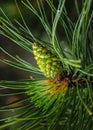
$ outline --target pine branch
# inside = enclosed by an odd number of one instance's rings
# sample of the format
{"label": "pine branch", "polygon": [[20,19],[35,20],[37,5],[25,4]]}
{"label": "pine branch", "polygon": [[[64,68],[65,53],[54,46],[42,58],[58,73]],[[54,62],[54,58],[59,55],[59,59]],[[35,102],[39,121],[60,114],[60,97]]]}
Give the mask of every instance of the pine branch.
{"label": "pine branch", "polygon": [[[93,75],[93,32],[92,28],[93,12],[91,9],[92,4],[92,0],[82,0],[82,8],[80,12],[77,0],[74,0],[75,4],[75,8],[77,13],[77,19],[75,24],[68,15],[66,4],[67,0],[59,0],[56,6],[55,1],[47,0],[44,5],[41,1],[37,0],[35,6],[33,4],[31,0],[26,0],[21,2],[26,8],[30,10],[31,14],[35,15],[39,21],[48,37],[47,42],[41,39],[34,35],[28,25],[27,25],[22,13],[17,2],[16,1],[16,5],[22,20],[22,24],[17,20],[15,20],[17,27],[7,16],[1,8],[0,10],[4,17],[0,17],[0,35],[2,35],[13,41],[14,44],[16,44],[34,56],[36,60],[38,66],[34,66],[18,56],[14,56],[10,54],[9,50],[6,50],[0,46],[0,50],[5,54],[11,58],[11,60],[7,59],[0,59],[0,61],[17,68],[26,71],[39,74],[40,75],[44,74],[46,77],[32,79],[28,79],[16,81],[0,81],[0,97],[6,98],[9,97],[14,100],[12,101],[0,106],[0,122],[1,122],[0,129],[7,129],[5,128],[16,130],[31,130],[29,129],[38,130],[58,130],[82,130],[84,129],[89,130],[93,130],[93,117],[92,119],[93,111]],[[62,33],[62,30],[64,30],[65,40],[60,37],[59,32]],[[46,11],[46,4],[48,9],[49,9],[50,15]],[[49,17],[50,17],[51,15],[51,22]],[[5,91],[7,88],[8,92]],[[4,93],[1,92],[4,91]]]}

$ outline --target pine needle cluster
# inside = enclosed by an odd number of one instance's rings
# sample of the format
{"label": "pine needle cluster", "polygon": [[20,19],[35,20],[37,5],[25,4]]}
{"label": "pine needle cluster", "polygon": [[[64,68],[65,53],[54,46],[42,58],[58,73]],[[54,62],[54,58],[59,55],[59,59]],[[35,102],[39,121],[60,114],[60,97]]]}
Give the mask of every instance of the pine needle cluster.
{"label": "pine needle cluster", "polygon": [[81,7],[80,9],[78,0],[74,0],[73,4],[76,11],[77,18],[74,22],[68,14],[68,10],[66,4],[68,0],[58,0],[57,2],[54,0],[48,0],[44,1],[40,0],[36,0],[34,5],[32,0],[21,0],[22,3],[27,10],[38,19],[39,24],[41,24],[47,37],[47,41],[34,35],[30,28],[27,24],[20,9],[17,0],[15,3],[19,12],[22,21],[15,20],[15,23],[11,21],[1,8],[0,10],[3,16],[0,16],[0,34],[8,38],[15,44],[27,51],[30,55],[34,55],[36,61],[38,65],[35,66],[17,55],[11,55],[8,49],[6,50],[0,46],[0,50],[5,54],[11,58],[11,60],[7,59],[0,59],[0,61],[21,70],[31,72],[43,77],[42,78],[26,79],[21,79],[17,81],[10,81],[0,80],[0,90],[5,89],[9,89],[9,92],[5,92],[4,94],[0,93],[0,97],[15,96],[19,96],[20,98],[10,103],[6,104],[0,106],[0,115],[3,115],[0,118],[0,130],[8,129],[13,130],[61,130],[93,130],[93,19],[92,0],[81,0]]}

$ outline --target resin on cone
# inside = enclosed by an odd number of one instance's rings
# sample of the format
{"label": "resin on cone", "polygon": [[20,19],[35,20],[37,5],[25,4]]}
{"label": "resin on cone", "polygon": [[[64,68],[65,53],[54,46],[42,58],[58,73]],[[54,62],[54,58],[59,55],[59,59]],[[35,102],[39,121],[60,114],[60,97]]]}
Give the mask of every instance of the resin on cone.
{"label": "resin on cone", "polygon": [[40,44],[36,43],[33,43],[32,47],[33,49],[33,53],[37,62],[37,63],[39,67],[46,77],[54,79],[57,75],[61,73],[62,69],[62,65],[60,60],[56,55],[52,53],[46,48]]}

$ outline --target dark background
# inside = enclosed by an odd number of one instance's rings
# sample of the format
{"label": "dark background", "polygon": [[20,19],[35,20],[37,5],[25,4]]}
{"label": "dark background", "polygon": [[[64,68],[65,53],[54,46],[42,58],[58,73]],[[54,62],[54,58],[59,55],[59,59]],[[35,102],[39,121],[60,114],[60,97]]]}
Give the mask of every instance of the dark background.
{"label": "dark background", "polygon": [[[31,77],[31,74],[27,72],[22,71],[7,65],[1,62],[0,63],[0,80],[14,80],[18,79],[29,78],[30,75]],[[29,62],[34,62],[33,57],[32,55],[27,53],[22,49],[16,45],[11,42],[12,41],[2,36],[0,36],[0,46],[4,47],[6,49],[10,51],[8,52],[12,52],[11,53],[19,55],[19,56],[24,58],[25,59]],[[19,8],[20,6],[22,13],[23,11],[24,16],[29,27],[31,26],[31,31],[33,32],[39,37],[45,40],[46,37],[44,33],[42,28],[39,23],[34,20],[34,16],[32,15],[28,16],[29,12],[28,9],[24,8],[24,6],[19,1]],[[14,22],[14,18],[19,19],[17,20],[21,21],[20,18],[18,11],[15,4],[14,0],[0,0],[0,6],[4,11],[8,17],[13,21],[11,22]],[[68,14],[74,22],[77,18],[76,11],[74,5],[74,0],[70,0],[72,1],[68,1],[67,0],[66,5],[68,12]],[[0,51],[0,58],[8,58],[5,54]],[[33,4],[35,5],[36,0],[33,0]],[[82,0],[78,0],[79,2],[80,7],[81,7],[81,3],[80,1]],[[43,5],[46,6],[45,2],[44,1],[44,0],[41,1],[45,4]],[[57,4],[57,0],[55,4],[56,6]],[[0,14],[2,17],[2,13],[0,13]]]}

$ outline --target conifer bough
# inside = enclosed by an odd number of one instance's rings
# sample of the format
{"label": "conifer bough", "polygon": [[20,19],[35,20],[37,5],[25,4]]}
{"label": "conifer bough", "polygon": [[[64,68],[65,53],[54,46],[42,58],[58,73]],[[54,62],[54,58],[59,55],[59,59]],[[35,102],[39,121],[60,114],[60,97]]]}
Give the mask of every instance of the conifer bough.
{"label": "conifer bough", "polygon": [[33,54],[34,54],[36,60],[39,67],[46,77],[54,79],[57,75],[61,73],[62,69],[62,65],[60,59],[58,57],[45,47],[40,44],[39,44],[35,42],[34,42],[32,46],[33,50]]}

